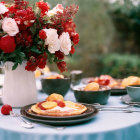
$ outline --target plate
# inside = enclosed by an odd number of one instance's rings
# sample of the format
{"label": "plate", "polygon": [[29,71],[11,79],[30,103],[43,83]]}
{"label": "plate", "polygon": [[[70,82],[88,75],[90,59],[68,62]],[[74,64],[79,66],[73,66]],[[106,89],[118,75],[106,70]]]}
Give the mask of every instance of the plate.
{"label": "plate", "polygon": [[121,100],[122,102],[129,105],[133,105],[139,107],[140,107],[140,102],[136,101],[134,101],[128,94],[123,96],[122,95]]}
{"label": "plate", "polygon": [[59,117],[51,116],[47,116],[39,115],[33,112],[28,112],[28,111],[31,107],[31,106],[35,104],[30,104],[32,105],[28,105],[22,108],[21,110],[24,110],[27,115],[32,117],[41,119],[54,120],[71,120],[84,118],[94,114],[94,113],[96,110],[97,109],[90,105],[88,105],[82,104],[85,105],[87,108],[87,110],[83,113],[79,115],[69,116]]}
{"label": "plate", "polygon": [[[122,89],[123,88],[118,88],[114,89],[116,88],[113,89],[112,87],[111,91],[111,95],[126,95],[127,93],[127,92],[126,88]],[[82,84],[88,84],[90,80],[91,81],[94,81],[95,77],[89,77],[87,78],[83,78],[81,81]],[[120,81],[122,79],[115,79]]]}
{"label": "plate", "polygon": [[53,125],[66,125],[77,124],[85,122],[91,120],[96,114],[97,116],[98,111],[99,110],[90,105],[84,105],[88,108],[87,111],[80,115],[71,116],[63,117],[46,116],[43,116],[27,112],[27,109],[32,106],[30,105],[27,106],[23,107],[20,112],[21,112],[21,114],[23,117],[33,121],[38,122],[45,123]]}

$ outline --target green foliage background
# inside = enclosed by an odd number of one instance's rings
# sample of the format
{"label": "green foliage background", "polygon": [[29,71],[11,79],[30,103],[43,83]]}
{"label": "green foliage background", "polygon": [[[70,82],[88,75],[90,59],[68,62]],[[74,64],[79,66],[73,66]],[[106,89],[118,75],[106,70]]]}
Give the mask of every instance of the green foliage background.
{"label": "green foliage background", "polygon": [[[75,69],[80,69],[84,71],[84,76],[90,76],[104,74],[110,74],[116,78],[125,77],[129,75],[140,75],[139,71],[140,65],[139,61],[140,47],[140,41],[139,37],[140,33],[140,6],[134,6],[130,0],[124,0],[124,4],[122,4],[118,1],[113,4],[109,4],[107,0],[45,0],[51,4],[51,7],[55,6],[57,3],[61,3],[66,6],[70,4],[75,3],[79,5],[79,11],[75,19],[77,26],[77,31],[80,35],[80,40],[79,44],[76,48],[76,54],[71,58],[66,58],[68,65],[69,71]],[[57,70],[56,65],[51,65],[52,70]],[[32,3],[38,0],[28,0]]]}

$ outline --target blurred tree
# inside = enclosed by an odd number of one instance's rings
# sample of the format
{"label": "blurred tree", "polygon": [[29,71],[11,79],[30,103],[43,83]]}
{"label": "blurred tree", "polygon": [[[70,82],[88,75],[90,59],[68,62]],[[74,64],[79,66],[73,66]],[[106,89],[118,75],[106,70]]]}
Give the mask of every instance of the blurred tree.
{"label": "blurred tree", "polygon": [[[118,52],[121,53],[135,53],[140,54],[140,41],[139,37],[140,33],[140,5],[139,5],[137,0],[137,3],[133,0],[125,0],[123,4],[120,4],[118,1],[110,5],[109,6],[109,12],[113,21],[114,25],[114,26],[116,29],[116,31],[114,39],[112,42],[112,51]],[[140,0],[139,1],[140,3]]]}
{"label": "blurred tree", "polygon": [[125,54],[121,55],[121,54],[114,53],[112,54],[106,55],[101,57],[99,60],[101,65],[101,69],[97,72],[97,75],[104,74],[108,74],[114,77],[115,78],[123,78],[133,75],[140,76],[140,70],[139,72],[140,66],[140,60],[139,62],[140,57],[139,57],[136,55],[131,55]]}

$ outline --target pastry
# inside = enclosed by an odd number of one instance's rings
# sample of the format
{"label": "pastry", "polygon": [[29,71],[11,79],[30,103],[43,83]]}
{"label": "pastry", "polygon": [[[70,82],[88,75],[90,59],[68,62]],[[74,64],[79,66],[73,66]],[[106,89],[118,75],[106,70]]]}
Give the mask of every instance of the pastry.
{"label": "pastry", "polygon": [[40,70],[36,70],[35,73],[35,78],[37,78],[41,76],[41,71]]}
{"label": "pastry", "polygon": [[[31,112],[39,115],[48,116],[69,116],[78,115],[83,113],[87,110],[86,106],[85,106],[81,104],[76,103],[69,101],[65,101],[63,100],[61,95],[57,94],[53,94],[49,96],[46,101],[40,102],[32,106],[29,110],[29,112]],[[57,100],[56,99],[56,97],[58,97]],[[54,98],[55,100],[53,100]]]}
{"label": "pastry", "polygon": [[140,78],[135,76],[130,76],[127,78],[123,79],[121,86],[122,87],[124,88],[130,85],[140,85]]}
{"label": "pastry", "polygon": [[53,75],[46,77],[46,79],[64,79],[64,76],[62,75]]}
{"label": "pastry", "polygon": [[55,93],[52,94],[46,98],[46,101],[53,101],[57,100],[60,101],[64,101],[64,99],[62,95]]}
{"label": "pastry", "polygon": [[93,83],[90,83],[87,85],[86,86],[84,89],[86,91],[98,91],[99,89],[99,84],[95,82],[91,82]]}

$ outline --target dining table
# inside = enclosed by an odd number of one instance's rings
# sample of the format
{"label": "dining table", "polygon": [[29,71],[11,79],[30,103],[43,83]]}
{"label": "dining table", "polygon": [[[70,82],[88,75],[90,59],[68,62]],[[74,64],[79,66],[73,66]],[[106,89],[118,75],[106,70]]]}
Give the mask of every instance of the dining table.
{"label": "dining table", "polygon": [[[46,125],[34,122],[34,128],[29,129],[25,128],[24,128],[20,125],[20,121],[15,117],[12,117],[8,115],[4,115],[0,114],[0,140],[140,140],[140,112],[127,113],[122,111],[99,111],[97,115],[93,117],[93,119],[87,122],[79,124],[73,125],[65,126],[65,129],[60,130]],[[118,106],[125,107],[126,105],[121,102],[120,97],[121,96],[110,96],[110,97],[106,106]],[[74,95],[72,91],[69,91],[65,97],[65,101],[66,100],[76,101]],[[44,93],[38,92],[38,101],[42,101],[45,100],[48,95]],[[20,108],[13,108],[14,112],[20,114]],[[0,107],[1,108],[2,104]]]}

